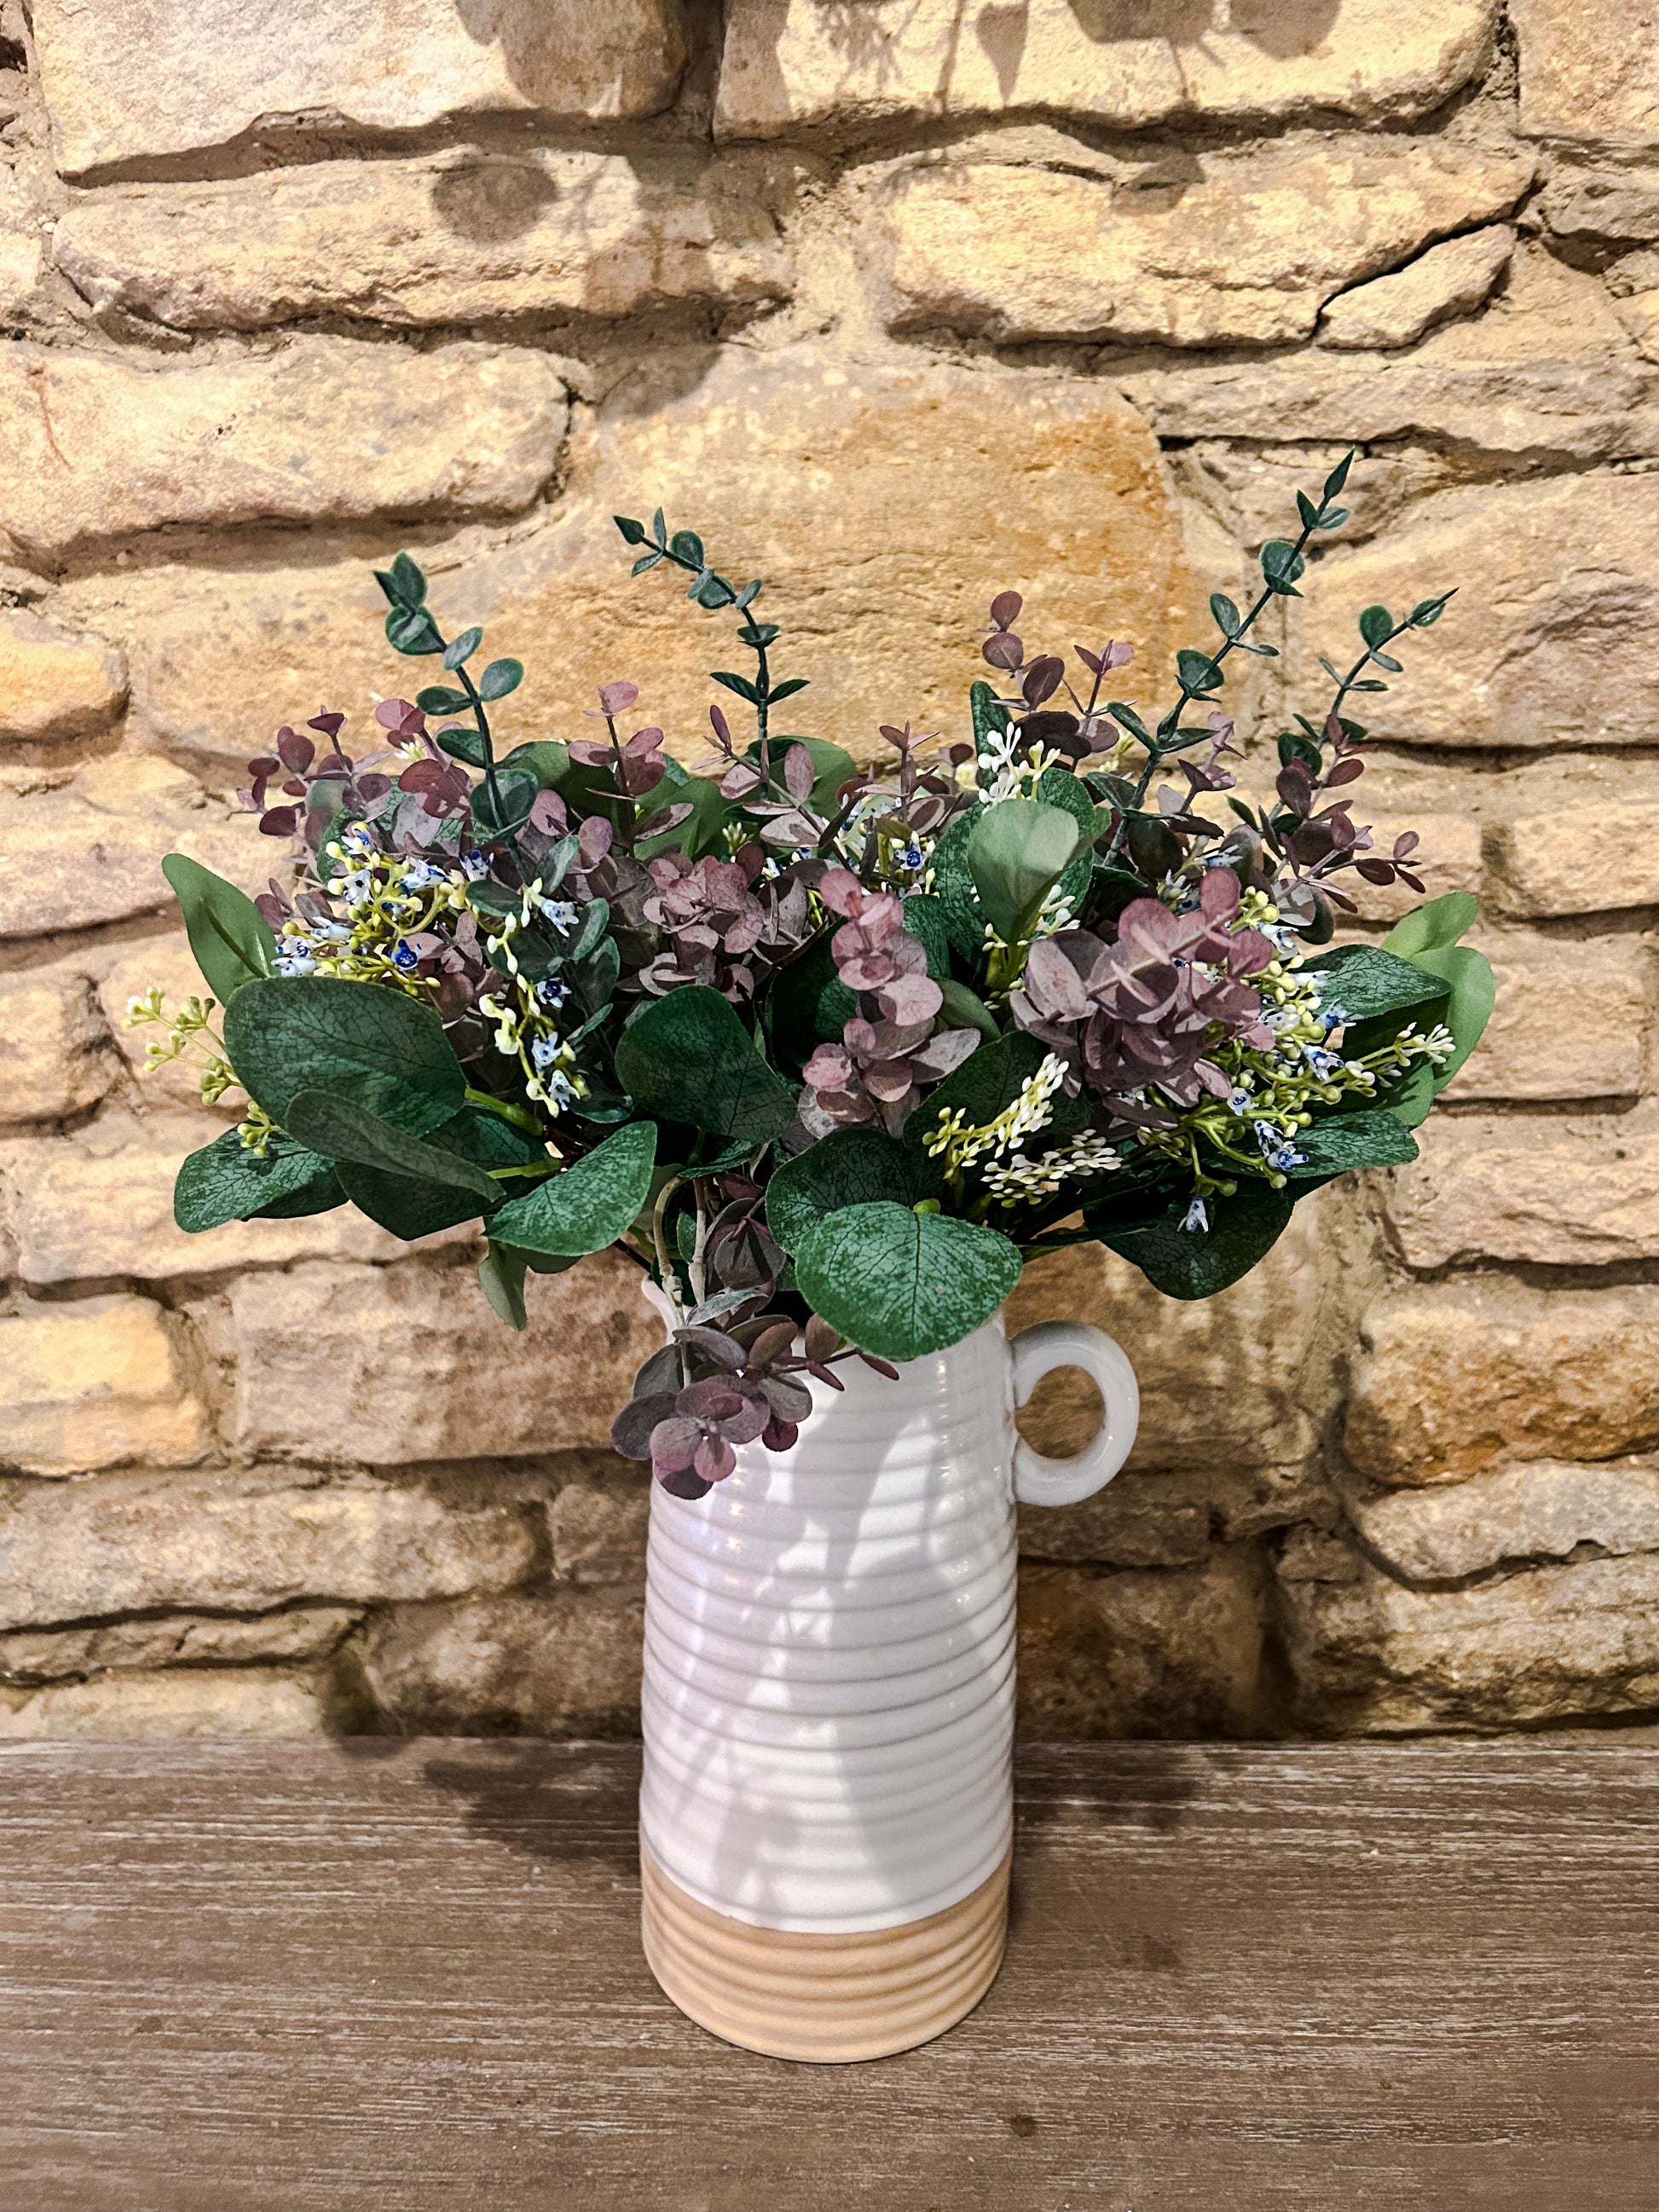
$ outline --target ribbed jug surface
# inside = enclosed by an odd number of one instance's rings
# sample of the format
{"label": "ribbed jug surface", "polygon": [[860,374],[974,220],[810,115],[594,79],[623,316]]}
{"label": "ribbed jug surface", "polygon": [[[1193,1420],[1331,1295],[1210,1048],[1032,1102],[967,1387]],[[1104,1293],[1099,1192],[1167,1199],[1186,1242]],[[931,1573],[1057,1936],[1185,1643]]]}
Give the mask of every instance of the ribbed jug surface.
{"label": "ribbed jug surface", "polygon": [[757,1445],[739,1450],[738,1472],[699,1501],[681,1500],[653,1486],[647,1577],[641,1826],[653,1857],[675,1884],[714,1911],[768,1929],[851,1933],[896,1926],[953,1905],[996,1874],[1010,1845],[1015,1553],[1011,1362],[1000,1319],[946,1352],[904,1365],[896,1383],[852,1361],[839,1367],[843,1393],[813,1385],[815,1405],[792,1452],[775,1458]]}

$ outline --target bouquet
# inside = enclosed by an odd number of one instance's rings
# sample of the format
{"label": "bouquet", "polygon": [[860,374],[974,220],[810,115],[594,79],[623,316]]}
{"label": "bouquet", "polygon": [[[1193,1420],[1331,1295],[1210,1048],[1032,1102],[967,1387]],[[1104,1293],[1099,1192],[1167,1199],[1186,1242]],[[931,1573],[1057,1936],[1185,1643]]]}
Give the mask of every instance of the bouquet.
{"label": "bouquet", "polygon": [[503,744],[498,729],[523,667],[484,655],[477,627],[448,638],[406,553],[380,574],[392,646],[442,671],[413,698],[382,702],[367,755],[327,711],[251,763],[242,803],[296,860],[257,902],[180,854],[166,862],[209,993],[170,1017],[153,992],[130,1015],[165,1027],[149,1057],[199,1056],[205,1097],[245,1093],[245,1118],[180,1166],[175,1216],[185,1230],[354,1206],[400,1239],[479,1222],[483,1291],[507,1324],[525,1326],[524,1280],[612,1246],[638,1264],[671,1331],[616,1420],[613,1440],[678,1495],[698,1496],[732,1472],[741,1443],[787,1449],[821,1385],[849,1358],[885,1369],[957,1342],[995,1313],[1033,1255],[1097,1239],[1177,1299],[1212,1295],[1257,1264],[1308,1194],[1341,1173],[1413,1159],[1415,1128],[1474,1046],[1492,1004],[1491,969],[1460,939],[1475,902],[1459,894],[1421,904],[1382,943],[1334,943],[1348,875],[1423,892],[1409,833],[1383,854],[1351,812],[1366,737],[1353,705],[1401,667],[1394,648],[1437,621],[1451,593],[1360,616],[1358,657],[1329,674],[1329,704],[1278,737],[1270,797],[1240,795],[1233,722],[1218,702],[1232,655],[1273,653],[1254,632],[1273,600],[1297,596],[1310,540],[1340,526],[1346,459],[1299,505],[1300,533],[1265,545],[1253,604],[1211,598],[1218,641],[1177,653],[1172,704],[1127,701],[1128,644],[1032,649],[1015,590],[992,599],[965,728],[945,738],[884,725],[873,768],[830,738],[781,726],[805,678],[779,672],[781,629],[711,563],[696,532],[617,517],[636,574],[679,575],[694,607],[735,618],[744,669],[714,671],[710,758],[693,773],[670,753],[629,680],[600,684],[586,735]]}

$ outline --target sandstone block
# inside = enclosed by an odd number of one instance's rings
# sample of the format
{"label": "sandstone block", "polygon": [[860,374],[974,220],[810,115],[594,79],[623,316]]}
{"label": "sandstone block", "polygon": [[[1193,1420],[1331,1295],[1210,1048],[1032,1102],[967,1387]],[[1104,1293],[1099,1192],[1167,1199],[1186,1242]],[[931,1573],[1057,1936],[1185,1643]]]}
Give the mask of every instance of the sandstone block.
{"label": "sandstone block", "polygon": [[1564,809],[1519,817],[1498,826],[1495,837],[1492,872],[1498,904],[1510,914],[1527,917],[1610,911],[1659,903],[1659,804],[1637,801],[1610,809]]}
{"label": "sandstone block", "polygon": [[1599,170],[1564,164],[1552,173],[1536,203],[1551,231],[1559,237],[1643,241],[1659,240],[1659,171]]}
{"label": "sandstone block", "polygon": [[647,1470],[619,1468],[612,1480],[568,1483],[561,1488],[547,1510],[555,1571],[560,1578],[580,1583],[640,1583],[643,1577],[648,1528],[650,1476]]}
{"label": "sandstone block", "polygon": [[274,353],[140,368],[122,361],[12,343],[0,360],[0,429],[17,462],[0,507],[0,522],[21,558],[52,561],[76,549],[169,526],[220,527],[238,523],[352,521],[381,514],[429,517],[505,513],[528,505],[548,479],[565,432],[565,389],[551,361],[533,351],[462,343],[418,356],[349,339],[306,337]]}
{"label": "sandstone block", "polygon": [[84,738],[106,728],[117,716],[125,696],[125,676],[119,655],[101,641],[68,635],[28,611],[15,610],[0,614],[0,741],[56,741]]}
{"label": "sandstone block", "polygon": [[11,1684],[31,1684],[104,1674],[115,1670],[151,1670],[180,1665],[236,1665],[258,1661],[309,1663],[329,1656],[362,1616],[360,1608],[312,1604],[250,1619],[186,1613],[63,1629],[27,1629],[0,1636],[0,1679]]}
{"label": "sandstone block", "polygon": [[1639,1284],[1604,1291],[1541,1291],[1492,1278],[1414,1288],[1408,1297],[1382,1303],[1366,1315],[1360,1333],[1360,1357],[1346,1424],[1346,1450],[1362,1471],[1389,1486],[1419,1485],[1503,1463],[1539,1460],[1607,1458],[1644,1449],[1659,1438],[1659,1287]]}
{"label": "sandstone block", "polygon": [[1526,460],[1618,459],[1651,453],[1656,425],[1655,380],[1621,323],[1602,283],[1522,241],[1513,256],[1508,284],[1476,319],[1447,323],[1403,353],[1347,355],[1328,349],[1275,360],[1135,368],[1121,383],[1163,437],[1352,442],[1419,440]]}
{"label": "sandstone block", "polygon": [[191,1389],[188,1359],[177,1326],[154,1304],[133,1297],[110,1296],[27,1310],[0,1320],[0,1468],[23,1474],[60,1478],[144,1461],[161,1467],[187,1466],[203,1457],[209,1435],[205,1413]]}
{"label": "sandstone block", "polygon": [[562,0],[506,0],[485,9],[459,9],[447,0],[336,0],[296,38],[292,14],[272,0],[160,0],[140,12],[42,0],[33,12],[34,34],[60,167],[66,173],[224,144],[276,118],[306,127],[404,131],[464,115],[529,110],[559,118],[653,115],[673,101],[685,53],[679,0],[610,0],[601,8]]}
{"label": "sandstone block", "polygon": [[118,1065],[90,983],[85,975],[59,965],[0,977],[0,1034],[7,1039],[4,1056],[0,1058],[0,1124],[58,1120],[93,1104],[110,1089]]}
{"label": "sandstone block", "polygon": [[254,1612],[305,1600],[352,1603],[438,1597],[506,1589],[526,1578],[538,1555],[529,1518],[512,1510],[452,1506],[424,1492],[365,1481],[303,1486],[274,1473],[168,1482],[147,1474],[21,1491],[0,1513],[0,1627],[18,1629],[124,1613],[188,1608]]}
{"label": "sandstone block", "polygon": [[1645,961],[1626,939],[1615,939],[1533,951],[1525,959],[1493,959],[1498,990],[1493,1014],[1481,1042],[1447,1092],[1449,1099],[1553,1100],[1632,1097],[1642,1089],[1649,993]]}
{"label": "sandstone block", "polygon": [[507,156],[465,148],[416,161],[337,161],[279,169],[222,183],[113,187],[73,201],[54,233],[58,264],[88,300],[180,327],[252,328],[328,313],[397,325],[451,324],[509,315],[622,316],[687,299],[734,304],[778,298],[788,289],[773,217],[744,174],[675,155],[615,156],[535,149]]}
{"label": "sandstone block", "polygon": [[[1210,1555],[1211,1514],[1207,1485],[1201,1475],[1154,1474],[1127,1469],[1092,1498],[1065,1508],[1021,1508],[1019,1516],[1020,1557],[1030,1561],[1140,1568],[1199,1565]],[[1092,1423],[1077,1434],[1033,1436],[1023,1418],[1020,1428],[1035,1447],[1050,1456],[1067,1456],[1091,1440]]]}
{"label": "sandstone block", "polygon": [[636,1735],[643,1638],[642,1600],[633,1591],[563,1589],[547,1595],[522,1594],[442,1605],[398,1607],[369,1620],[359,1651],[368,1685],[385,1718],[401,1732],[544,1736],[627,1736]]}
{"label": "sandstone block", "polygon": [[384,1465],[603,1446],[636,1368],[660,1340],[660,1328],[638,1295],[638,1271],[616,1257],[599,1255],[560,1277],[532,1277],[526,1287],[530,1327],[518,1334],[495,1319],[471,1271],[409,1261],[385,1268],[309,1264],[285,1274],[243,1277],[230,1293],[238,1360],[233,1429],[241,1446],[277,1457]]}
{"label": "sandstone block", "polygon": [[1264,1708],[1261,1575],[1253,1552],[1243,1548],[1214,1553],[1200,1567],[1096,1574],[1059,1566],[1025,1566],[1020,1576],[1018,1729],[1030,1738],[1234,1737],[1259,1733]]}
{"label": "sandstone block", "polygon": [[1605,0],[1590,10],[1571,0],[1516,0],[1510,14],[1520,46],[1520,128],[1529,135],[1638,149],[1659,143],[1659,13],[1650,0]]}
{"label": "sandstone block", "polygon": [[1344,349],[1400,348],[1415,343],[1432,325],[1480,307],[1507,266],[1514,246],[1514,233],[1501,224],[1443,242],[1403,269],[1345,292],[1328,302],[1321,319],[1319,334],[1327,344]]}
{"label": "sandstone block", "polygon": [[[1455,585],[1459,594],[1436,629],[1408,642],[1405,672],[1366,706],[1371,737],[1393,743],[1451,747],[1650,744],[1659,695],[1659,508],[1647,477],[1588,473],[1551,482],[1447,492],[1424,501],[1415,520],[1391,538],[1324,559],[1309,591],[1317,600],[1317,624],[1298,624],[1286,672],[1292,682],[1316,688],[1315,643],[1352,635],[1362,608],[1379,602],[1402,611],[1419,599]],[[1609,824],[1613,837],[1628,836],[1629,810]],[[1621,639],[1617,657],[1606,651],[1610,634]],[[1586,870],[1601,866],[1587,853]]]}
{"label": "sandstone block", "polygon": [[[1123,1346],[1135,1366],[1142,1395],[1141,1425],[1129,1465],[1147,1469],[1181,1469],[1218,1459],[1233,1466],[1261,1467],[1291,1462],[1311,1446],[1324,1404],[1332,1395],[1321,1320],[1334,1313],[1320,1231],[1322,1200],[1299,1206],[1286,1233],[1258,1269],[1215,1297],[1190,1304],[1167,1299],[1126,1262],[1097,1246],[1080,1245],[1032,1263],[1007,1307],[1009,1333],[1048,1319],[1082,1320],[1103,1329]],[[1076,1443],[1097,1425],[1089,1387],[1071,1370],[1055,1392],[1055,1412],[1076,1407]]]}
{"label": "sandstone block", "polygon": [[1643,358],[1647,362],[1659,363],[1659,289],[1650,289],[1622,299],[1616,312]]}
{"label": "sandstone block", "polygon": [[1391,1175],[1382,1198],[1391,1242],[1408,1267],[1425,1270],[1486,1261],[1526,1261],[1541,1265],[1582,1266],[1659,1258],[1659,1136],[1624,1129],[1616,1120],[1565,1122],[1456,1122],[1438,1129],[1417,1161]]}
{"label": "sandstone block", "polygon": [[718,136],[763,139],[827,123],[854,129],[900,116],[971,116],[1038,108],[1133,127],[1182,114],[1280,117],[1310,110],[1335,110],[1369,119],[1414,113],[1439,104],[1481,64],[1489,46],[1493,10],[1486,0],[1467,0],[1405,18],[1376,0],[1347,0],[1303,24],[1278,11],[1228,3],[1206,10],[1202,21],[1145,10],[1098,21],[1060,0],[1036,0],[1017,15],[982,0],[880,0],[850,15],[803,0],[740,0],[728,10],[714,124]]}
{"label": "sandstone block", "polygon": [[[989,592],[1016,578],[1032,605],[1028,633],[1073,641],[1109,629],[1161,669],[1205,605],[1188,568],[1177,512],[1155,442],[1134,412],[1107,387],[1037,371],[1012,378],[919,362],[868,367],[806,349],[767,356],[729,349],[687,386],[617,397],[575,439],[569,485],[556,514],[532,536],[477,560],[422,556],[447,633],[483,623],[491,649],[521,658],[527,678],[497,718],[507,739],[574,735],[598,683],[629,672],[684,758],[704,757],[710,668],[729,657],[731,632],[655,575],[632,580],[611,517],[666,507],[672,526],[701,526],[721,573],[766,578],[765,609],[786,628],[779,668],[811,676],[811,688],[792,703],[791,729],[831,737],[867,758],[883,720],[961,732]],[[393,656],[380,632],[383,604],[366,566],[207,576],[175,568],[76,590],[73,605],[130,642],[137,723],[152,740],[189,759],[241,770],[253,735],[315,710],[319,698],[367,720],[374,696],[409,691],[416,665]],[[963,515],[995,516],[994,567],[963,560],[959,544]]]}
{"label": "sandstone block", "polygon": [[890,214],[896,325],[946,325],[1006,340],[1103,337],[1184,346],[1281,343],[1310,336],[1326,300],[1357,280],[1379,273],[1443,234],[1506,214],[1531,180],[1528,161],[1417,140],[1389,142],[1350,137],[1165,157],[1109,184],[1066,172],[987,164],[923,173],[900,192]]}
{"label": "sandstone block", "polygon": [[1547,1567],[1455,1591],[1410,1589],[1332,1540],[1316,1557],[1289,1560],[1281,1571],[1289,1662],[1298,1688],[1303,1724],[1320,1732],[1406,1733],[1441,1729],[1495,1730],[1541,1722],[1647,1711],[1659,1695],[1659,1559],[1651,1554]]}
{"label": "sandstone block", "polygon": [[1446,1583],[1505,1566],[1571,1559],[1582,1547],[1607,1557],[1659,1552],[1659,1468],[1640,1462],[1587,1466],[1547,1462],[1487,1472],[1468,1481],[1416,1491],[1385,1492],[1349,1502],[1349,1516],[1372,1558],[1390,1572],[1417,1586]]}
{"label": "sandstone block", "polygon": [[49,937],[176,908],[160,864],[172,850],[181,850],[246,887],[261,888],[280,852],[275,841],[261,839],[252,823],[208,800],[187,775],[159,757],[121,754],[87,763],[74,775],[11,769],[0,781],[0,843],[9,864],[0,875],[0,939]]}
{"label": "sandstone block", "polygon": [[134,1675],[111,1674],[90,1682],[56,1684],[21,1698],[0,1693],[0,1740],[301,1740],[329,1735],[325,1702],[315,1685],[264,1669],[201,1668]]}
{"label": "sandstone block", "polygon": [[71,1136],[21,1139],[0,1145],[0,1186],[3,1187],[4,1218],[16,1249],[16,1271],[26,1283],[49,1284],[122,1278],[145,1281],[204,1275],[243,1267],[278,1266],[313,1258],[392,1259],[410,1249],[348,1206],[296,1219],[243,1221],[191,1236],[178,1229],[173,1218],[173,1186],[179,1166],[190,1152],[213,1141],[227,1125],[225,1119],[204,1110],[190,1116],[176,1110],[143,1118],[113,1112]]}

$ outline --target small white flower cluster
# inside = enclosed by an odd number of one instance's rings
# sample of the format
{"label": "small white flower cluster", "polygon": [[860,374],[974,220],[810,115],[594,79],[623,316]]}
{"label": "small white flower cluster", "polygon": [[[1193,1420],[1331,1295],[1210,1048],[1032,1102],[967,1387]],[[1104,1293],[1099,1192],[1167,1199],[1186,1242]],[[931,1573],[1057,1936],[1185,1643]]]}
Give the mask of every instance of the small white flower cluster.
{"label": "small white flower cluster", "polygon": [[574,1103],[582,1094],[569,1072],[574,1064],[574,1049],[562,1040],[551,1018],[563,1008],[569,996],[568,986],[553,978],[532,984],[523,974],[513,949],[513,938],[540,917],[565,935],[576,927],[579,917],[575,903],[547,896],[540,877],[524,886],[518,913],[502,917],[499,933],[485,939],[489,951],[500,953],[518,1003],[512,1003],[504,994],[485,994],[477,1000],[479,1012],[496,1024],[495,1042],[497,1051],[518,1059],[525,1074],[526,1096],[546,1105],[554,1115]]}
{"label": "small white flower cluster", "polygon": [[1055,1194],[1067,1178],[1081,1178],[1114,1170],[1121,1164],[1118,1153],[1098,1132],[1081,1132],[1066,1145],[1050,1151],[1032,1160],[1022,1151],[1012,1155],[1006,1163],[987,1166],[981,1172],[987,1190],[1006,1207]]}
{"label": "small white flower cluster", "polygon": [[1066,1073],[1065,1064],[1051,1052],[1003,1113],[984,1126],[968,1126],[963,1109],[955,1109],[945,1115],[925,1146],[930,1157],[945,1156],[946,1173],[955,1177],[964,1168],[987,1157],[1008,1158],[1030,1137],[1043,1129],[1052,1118],[1052,1101],[1062,1086]]}
{"label": "small white flower cluster", "polygon": [[993,805],[1010,798],[1033,798],[1037,780],[1050,767],[1061,762],[1063,756],[1038,744],[1024,759],[1018,756],[1019,738],[1012,723],[1000,732],[988,732],[972,759],[963,762],[955,773],[961,788],[975,792],[979,804]]}

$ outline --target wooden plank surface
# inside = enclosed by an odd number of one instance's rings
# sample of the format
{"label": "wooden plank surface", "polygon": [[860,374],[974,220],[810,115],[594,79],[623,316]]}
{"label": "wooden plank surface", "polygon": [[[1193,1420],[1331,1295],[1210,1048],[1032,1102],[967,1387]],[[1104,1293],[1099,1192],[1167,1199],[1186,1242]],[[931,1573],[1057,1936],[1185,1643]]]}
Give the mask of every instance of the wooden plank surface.
{"label": "wooden plank surface", "polygon": [[1583,1743],[1280,1747],[1062,1746],[1022,1754],[1015,1923],[1006,1967],[976,2015],[929,2050],[857,2068],[800,2069],[728,2049],[678,2017],[655,1991],[639,1956],[632,1748],[429,1740],[313,1746],[12,1746],[0,1753],[0,2212],[1652,2212],[1659,2203],[1659,1751]]}

